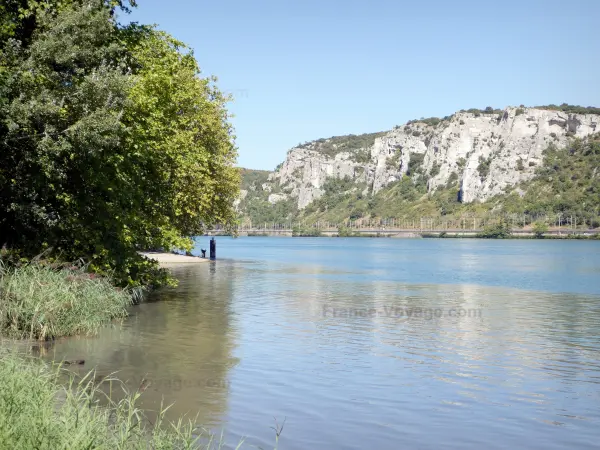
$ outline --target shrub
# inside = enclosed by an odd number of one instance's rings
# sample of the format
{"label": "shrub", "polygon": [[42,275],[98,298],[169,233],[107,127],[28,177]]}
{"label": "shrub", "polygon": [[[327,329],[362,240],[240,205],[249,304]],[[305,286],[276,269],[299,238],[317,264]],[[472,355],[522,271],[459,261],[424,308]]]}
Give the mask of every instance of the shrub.
{"label": "shrub", "polygon": [[533,230],[535,237],[539,239],[544,238],[544,234],[549,231],[548,230],[548,225],[542,222],[535,222],[533,225]]}
{"label": "shrub", "polygon": [[525,113],[525,110],[522,108],[517,108],[515,112],[515,116],[519,116]]}
{"label": "shrub", "polygon": [[354,237],[359,235],[361,234],[353,231],[348,227],[344,225],[340,225],[338,228],[338,237]]}
{"label": "shrub", "polygon": [[510,225],[505,221],[501,221],[496,224],[486,226],[482,232],[476,235],[480,238],[487,238],[500,239],[507,238],[511,236],[511,232]]}
{"label": "shrub", "polygon": [[424,159],[425,155],[421,153],[412,153],[411,152],[409,161],[407,174],[412,175],[416,173],[420,173],[422,164]]}
{"label": "shrub", "polygon": [[292,228],[292,237],[318,237],[322,236],[321,231],[317,228],[312,227],[304,225],[298,225]]}
{"label": "shrub", "polygon": [[491,159],[491,157],[487,158],[480,156],[479,159],[479,164],[477,168],[481,179],[485,179],[488,175],[490,171]]}

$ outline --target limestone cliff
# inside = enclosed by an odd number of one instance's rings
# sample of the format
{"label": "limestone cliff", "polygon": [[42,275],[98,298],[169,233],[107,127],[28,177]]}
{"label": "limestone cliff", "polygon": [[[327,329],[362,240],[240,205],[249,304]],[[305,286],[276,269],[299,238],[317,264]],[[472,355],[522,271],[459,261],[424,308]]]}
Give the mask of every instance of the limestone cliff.
{"label": "limestone cliff", "polygon": [[509,107],[503,110],[476,110],[462,111],[443,119],[429,119],[409,122],[388,132],[317,140],[291,149],[283,163],[259,187],[268,194],[268,201],[273,204],[283,201],[294,201],[301,210],[323,194],[326,180],[333,178],[351,180],[366,194],[374,194],[389,184],[402,178],[409,170],[411,160],[419,162],[430,192],[459,179],[459,197],[462,202],[483,201],[522,181],[532,178],[536,167],[541,163],[543,150],[553,143],[561,147],[572,137],[585,137],[599,130],[600,115],[594,114],[578,114],[546,109]]}

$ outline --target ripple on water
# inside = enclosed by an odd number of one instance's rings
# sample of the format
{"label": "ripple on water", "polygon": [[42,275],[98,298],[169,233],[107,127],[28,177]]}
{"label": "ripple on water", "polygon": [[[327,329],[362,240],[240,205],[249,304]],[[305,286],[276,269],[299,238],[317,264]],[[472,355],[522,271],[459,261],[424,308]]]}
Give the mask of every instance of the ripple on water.
{"label": "ripple on water", "polygon": [[[219,251],[236,251],[240,258],[176,270],[181,286],[156,293],[151,301],[133,309],[133,316],[121,327],[106,328],[97,339],[68,340],[54,345],[50,358],[85,358],[105,371],[118,370],[133,381],[144,375],[156,381],[145,404],[153,407],[162,399],[176,402],[171,417],[187,411],[200,411],[200,421],[216,428],[225,426],[231,443],[246,435],[248,443],[266,448],[274,444],[273,419],[286,420],[280,449],[331,448],[357,449],[522,447],[537,448],[594,447],[600,436],[600,298],[594,275],[600,266],[599,257],[583,246],[564,247],[517,246],[513,243],[352,241],[338,240],[259,240],[219,241]],[[443,311],[442,317],[406,317],[389,311],[409,311],[415,308]],[[375,311],[372,315],[333,315],[332,310]],[[449,310],[480,311],[478,317],[451,316]],[[571,267],[570,275],[557,282],[564,267]],[[579,262],[584,251],[592,269]]]}

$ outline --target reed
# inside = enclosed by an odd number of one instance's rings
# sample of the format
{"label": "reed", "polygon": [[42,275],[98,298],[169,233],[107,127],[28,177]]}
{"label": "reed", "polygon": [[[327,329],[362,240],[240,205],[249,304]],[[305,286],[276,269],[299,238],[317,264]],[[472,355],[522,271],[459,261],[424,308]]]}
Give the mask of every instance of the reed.
{"label": "reed", "polygon": [[[95,449],[103,450],[174,449],[220,449],[223,445],[223,440],[196,426],[194,420],[181,419],[173,423],[166,422],[165,413],[168,408],[162,408],[157,418],[152,424],[137,406],[141,392],[126,392],[125,397],[115,402],[97,386],[93,371],[78,380],[59,365],[50,365],[38,359],[21,355],[12,350],[0,350],[0,449],[68,449],[72,450]],[[115,384],[125,389],[124,384],[112,379]]]}
{"label": "reed", "polygon": [[115,318],[126,317],[127,309],[132,303],[132,292],[112,286],[110,279],[87,273],[84,267],[54,267],[38,263],[34,263],[18,267],[8,267],[0,263],[0,334],[10,338],[47,340],[59,337],[81,334],[87,335],[96,333],[100,327]]}

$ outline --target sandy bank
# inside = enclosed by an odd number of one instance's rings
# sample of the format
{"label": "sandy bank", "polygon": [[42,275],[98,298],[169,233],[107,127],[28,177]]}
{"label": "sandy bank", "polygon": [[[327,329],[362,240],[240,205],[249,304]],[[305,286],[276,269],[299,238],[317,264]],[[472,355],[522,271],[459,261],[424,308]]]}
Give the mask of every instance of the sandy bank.
{"label": "sandy bank", "polygon": [[153,252],[141,252],[141,256],[142,255],[150,259],[156,260],[162,265],[185,264],[190,264],[205,263],[209,261],[209,258],[202,258],[195,256],[189,256],[169,253]]}

